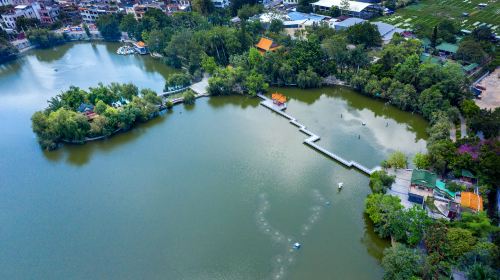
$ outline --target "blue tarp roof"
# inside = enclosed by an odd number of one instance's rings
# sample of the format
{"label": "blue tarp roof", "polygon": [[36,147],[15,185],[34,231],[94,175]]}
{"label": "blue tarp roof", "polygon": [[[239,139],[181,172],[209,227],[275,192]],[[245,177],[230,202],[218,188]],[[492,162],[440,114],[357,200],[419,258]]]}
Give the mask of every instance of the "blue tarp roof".
{"label": "blue tarp roof", "polygon": [[306,19],[319,22],[319,21],[323,20],[328,17],[322,15],[314,14],[310,14],[298,12],[290,12],[289,11],[288,16],[292,21],[299,20],[306,20]]}

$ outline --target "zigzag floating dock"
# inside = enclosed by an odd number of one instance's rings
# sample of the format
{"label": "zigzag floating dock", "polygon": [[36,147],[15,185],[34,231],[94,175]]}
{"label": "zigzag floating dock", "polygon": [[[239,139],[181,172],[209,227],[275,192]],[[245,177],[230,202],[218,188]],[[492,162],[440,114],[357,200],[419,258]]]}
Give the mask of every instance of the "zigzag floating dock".
{"label": "zigzag floating dock", "polygon": [[369,175],[376,171],[381,170],[381,166],[377,166],[372,169],[369,169],[361,164],[355,161],[349,161],[332,152],[329,151],[315,143],[320,140],[319,136],[306,129],[306,127],[297,121],[297,119],[282,111],[286,107],[279,107],[275,105],[272,100],[261,94],[257,96],[264,100],[260,104],[269,109],[288,119],[291,124],[299,128],[299,131],[309,136],[309,137],[304,140],[304,143],[315,149],[325,155],[333,159],[347,167],[352,168],[353,167],[366,174]]}

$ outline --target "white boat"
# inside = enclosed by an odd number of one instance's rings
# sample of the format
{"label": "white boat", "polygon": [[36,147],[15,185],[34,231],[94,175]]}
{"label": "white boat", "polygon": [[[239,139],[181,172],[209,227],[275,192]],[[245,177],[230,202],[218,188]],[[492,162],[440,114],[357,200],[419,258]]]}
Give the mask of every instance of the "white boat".
{"label": "white boat", "polygon": [[342,189],[343,185],[343,183],[341,182],[339,183],[338,184],[338,188],[339,190]]}

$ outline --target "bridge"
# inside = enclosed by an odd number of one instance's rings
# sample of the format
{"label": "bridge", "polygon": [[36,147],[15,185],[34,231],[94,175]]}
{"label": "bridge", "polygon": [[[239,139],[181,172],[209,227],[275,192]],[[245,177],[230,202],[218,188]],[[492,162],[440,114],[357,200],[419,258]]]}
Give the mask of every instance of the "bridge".
{"label": "bridge", "polygon": [[275,105],[272,100],[262,94],[258,94],[259,98],[264,99],[260,104],[278,114],[288,119],[291,124],[299,128],[299,131],[309,136],[309,137],[304,140],[304,143],[328,157],[335,160],[340,163],[349,168],[355,168],[360,171],[370,176],[375,171],[381,170],[381,166],[377,166],[371,169],[370,169],[355,161],[349,161],[334,153],[318,145],[316,142],[320,140],[320,137],[309,130],[295,118],[288,114],[282,111],[286,107],[280,107]]}

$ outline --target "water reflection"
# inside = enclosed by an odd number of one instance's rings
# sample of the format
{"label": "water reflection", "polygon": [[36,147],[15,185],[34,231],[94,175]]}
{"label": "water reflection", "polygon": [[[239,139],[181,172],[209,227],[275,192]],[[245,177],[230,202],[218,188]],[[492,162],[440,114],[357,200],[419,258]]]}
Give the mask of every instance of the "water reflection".
{"label": "water reflection", "polygon": [[246,96],[227,96],[221,97],[223,96],[219,97],[210,97],[208,104],[213,108],[218,108],[223,107],[229,105],[237,106],[243,109],[248,108],[246,107],[254,108],[259,106],[261,100],[258,98],[254,98]]}
{"label": "water reflection", "polygon": [[66,144],[62,147],[54,151],[44,151],[44,155],[47,160],[54,162],[64,161],[69,164],[76,166],[82,166],[88,163],[95,153],[100,154],[104,153],[107,154],[118,148],[122,147],[124,145],[132,143],[147,133],[152,127],[163,124],[174,112],[173,110],[166,110],[161,116],[149,121],[145,123],[142,123],[127,131],[112,136],[106,139],[98,140],[79,145],[77,144]]}
{"label": "water reflection", "polygon": [[311,89],[305,90],[294,88],[271,88],[269,92],[279,91],[285,94],[290,100],[299,101],[308,105],[311,105],[323,98],[342,101],[345,105],[343,110],[358,116],[360,111],[367,110],[375,116],[393,120],[398,124],[402,124],[406,125],[408,131],[415,133],[416,141],[427,138],[427,134],[425,130],[426,122],[419,116],[401,110],[380,100],[376,100],[367,96],[365,96],[347,87],[327,87],[319,89]]}
{"label": "water reflection", "polygon": [[363,217],[364,223],[365,225],[363,238],[361,239],[361,243],[366,247],[368,254],[374,257],[375,259],[380,260],[382,259],[384,249],[390,245],[390,240],[381,239],[374,231],[374,226],[372,222],[364,212]]}

